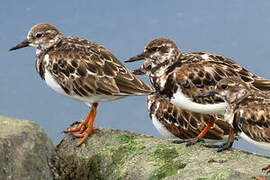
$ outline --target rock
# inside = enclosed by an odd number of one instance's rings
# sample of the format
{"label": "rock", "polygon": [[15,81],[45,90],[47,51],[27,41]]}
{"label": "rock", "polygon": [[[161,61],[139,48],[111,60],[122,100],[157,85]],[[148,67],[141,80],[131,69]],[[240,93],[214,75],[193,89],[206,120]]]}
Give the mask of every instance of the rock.
{"label": "rock", "polygon": [[79,139],[74,138],[71,134],[67,134],[60,144],[57,146],[56,151],[51,141],[44,131],[36,124],[25,120],[21,120],[0,116],[0,179],[18,179],[22,180],[43,179],[54,179],[58,180],[67,179],[125,179],[147,179],[151,180],[162,179],[235,179],[239,180],[253,179],[253,177],[268,177],[260,170],[270,163],[270,159],[263,156],[235,149],[217,154],[216,149],[207,148],[199,144],[187,148],[184,144],[174,144],[169,141],[150,136],[142,135],[126,131],[115,130],[100,128],[83,144],[79,147],[75,147]]}
{"label": "rock", "polygon": [[53,179],[49,164],[51,156],[55,153],[53,145],[47,134],[35,123],[24,120],[17,119],[0,116],[0,179],[3,180],[7,179],[34,180],[48,180]]}
{"label": "rock", "polygon": [[74,138],[71,134],[67,134],[60,144],[56,148],[56,155],[52,161],[57,171],[54,178],[59,180],[66,179],[115,179],[147,179],[151,180],[162,179],[233,179],[242,180],[253,179],[253,177],[264,177],[267,175],[260,170],[270,163],[270,159],[263,156],[234,149],[225,152],[217,153],[217,149],[207,148],[199,144],[187,148],[184,144],[174,144],[167,140],[163,140],[155,137],[147,136],[125,131],[106,129],[100,128],[96,131],[88,138],[87,142],[78,147],[75,146],[79,139]]}

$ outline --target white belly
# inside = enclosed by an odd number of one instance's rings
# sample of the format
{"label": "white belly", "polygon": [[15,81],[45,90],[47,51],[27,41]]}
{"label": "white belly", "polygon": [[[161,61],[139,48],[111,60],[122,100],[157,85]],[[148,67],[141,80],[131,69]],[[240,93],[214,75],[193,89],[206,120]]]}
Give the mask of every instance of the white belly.
{"label": "white belly", "polygon": [[166,138],[172,139],[176,139],[179,137],[174,136],[171,132],[167,130],[165,126],[161,123],[159,121],[154,114],[153,116],[152,114],[152,122],[155,127],[159,132],[160,134]]}
{"label": "white belly", "polygon": [[57,92],[63,95],[66,95],[65,91],[64,91],[60,85],[58,84],[49,71],[45,68],[45,72],[44,76],[46,84],[51,88]]}
{"label": "white belly", "polygon": [[182,92],[181,87],[179,86],[177,91],[173,96],[170,101],[173,104],[178,106],[183,109],[193,111],[191,112],[195,112],[203,114],[224,114],[224,113],[226,109],[227,105],[224,101],[224,103],[210,104],[202,104],[194,102],[189,98],[185,96]]}
{"label": "white belly", "polygon": [[103,95],[97,95],[85,97],[82,97],[75,94],[75,93],[71,95],[65,93],[65,92],[62,88],[56,81],[48,70],[45,67],[45,72],[44,76],[46,84],[51,88],[56,91],[56,92],[61,94],[72,98],[76,100],[84,103],[88,105],[89,106],[91,106],[91,104],[99,102],[111,101],[122,98],[127,97],[125,96],[121,96]]}

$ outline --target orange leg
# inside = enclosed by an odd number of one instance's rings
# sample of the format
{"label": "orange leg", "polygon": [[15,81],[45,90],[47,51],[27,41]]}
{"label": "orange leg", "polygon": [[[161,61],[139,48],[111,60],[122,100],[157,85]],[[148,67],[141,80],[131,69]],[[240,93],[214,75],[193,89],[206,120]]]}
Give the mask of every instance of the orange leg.
{"label": "orange leg", "polygon": [[203,138],[204,136],[214,124],[216,119],[212,116],[212,118],[210,122],[209,121],[207,125],[203,130],[196,138],[199,139]]}
{"label": "orange leg", "polygon": [[85,128],[86,128],[88,123],[91,116],[91,108],[89,112],[89,113],[85,120],[82,120],[80,125],[77,127],[68,129],[63,132],[67,133],[80,131],[80,133],[84,132]]}
{"label": "orange leg", "polygon": [[93,127],[94,122],[96,115],[98,104],[99,103],[95,103],[92,105],[89,115],[90,113],[90,123],[86,130],[86,132],[82,133],[82,132],[74,134],[72,134],[76,137],[82,138],[79,142],[78,144],[77,142],[77,146],[80,146],[87,138],[87,137],[91,135],[94,130],[95,130],[97,129]]}
{"label": "orange leg", "polygon": [[234,140],[234,131],[232,127],[230,127],[229,130],[229,137],[227,141],[228,142],[226,142],[220,146],[220,147],[217,152],[221,152],[229,149],[232,147]]}
{"label": "orange leg", "polygon": [[225,143],[218,145],[214,145],[210,144],[204,145],[205,147],[212,148],[218,148],[217,152],[221,152],[229,149],[232,147],[234,140],[234,131],[232,127],[230,127],[229,130],[229,135],[228,139]]}
{"label": "orange leg", "polygon": [[187,142],[186,146],[190,146],[193,145],[198,142],[202,141],[202,139],[204,136],[214,124],[216,120],[215,117],[211,116],[211,118],[210,123],[209,121],[207,125],[200,134],[195,138],[191,140],[187,140]]}

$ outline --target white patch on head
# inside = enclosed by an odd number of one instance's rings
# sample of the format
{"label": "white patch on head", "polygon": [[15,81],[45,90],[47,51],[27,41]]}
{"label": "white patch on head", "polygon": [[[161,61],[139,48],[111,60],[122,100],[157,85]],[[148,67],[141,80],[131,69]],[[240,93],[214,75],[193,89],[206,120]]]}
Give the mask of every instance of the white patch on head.
{"label": "white patch on head", "polygon": [[55,33],[57,31],[53,30],[47,30],[46,32],[50,34],[51,33]]}
{"label": "white patch on head", "polygon": [[206,54],[204,54],[200,56],[204,59],[209,59],[209,56]]}
{"label": "white patch on head", "polygon": [[170,59],[173,54],[173,50],[175,49],[171,48],[170,47],[167,57],[168,55],[168,59]]}
{"label": "white patch on head", "polygon": [[30,32],[32,31],[29,31],[27,37],[28,41],[30,38]]}
{"label": "white patch on head", "polygon": [[156,64],[152,62],[154,61],[150,58],[145,58],[147,62],[148,61],[151,62],[151,66],[152,68],[156,67]]}
{"label": "white patch on head", "polygon": [[264,142],[258,142],[252,139],[248,136],[242,131],[243,132],[239,133],[239,136],[248,142],[266,151],[270,151],[270,143]]}
{"label": "white patch on head", "polygon": [[29,46],[36,48],[38,47],[38,45],[31,43],[30,42]]}
{"label": "white patch on head", "polygon": [[194,102],[189,98],[184,95],[181,90],[180,86],[178,86],[178,88],[177,92],[173,94],[173,96],[170,100],[171,103],[180,107],[180,108],[194,112],[205,114],[224,114],[227,106],[227,103],[223,102],[225,103],[209,104],[202,104]]}

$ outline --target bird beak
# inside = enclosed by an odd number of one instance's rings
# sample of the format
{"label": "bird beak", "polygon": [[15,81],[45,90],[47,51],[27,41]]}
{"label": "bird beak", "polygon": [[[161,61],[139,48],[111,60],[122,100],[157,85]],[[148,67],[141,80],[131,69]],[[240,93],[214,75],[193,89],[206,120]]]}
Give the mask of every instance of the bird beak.
{"label": "bird beak", "polygon": [[143,52],[142,53],[128,59],[123,62],[132,62],[142,60],[146,58],[146,54],[147,53]]}
{"label": "bird beak", "polygon": [[26,39],[25,40],[13,47],[8,50],[11,51],[22,48],[29,46],[30,42]]}
{"label": "bird beak", "polygon": [[220,95],[215,91],[208,91],[208,92],[201,94],[200,94],[195,97],[199,98],[203,98],[211,96]]}
{"label": "bird beak", "polygon": [[140,67],[139,69],[136,69],[131,72],[135,75],[144,75],[146,73],[142,71]]}

